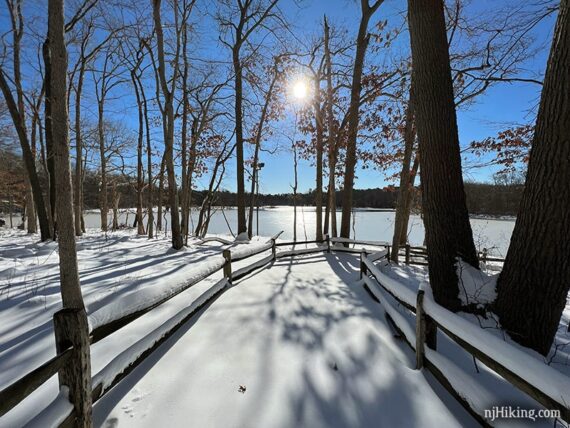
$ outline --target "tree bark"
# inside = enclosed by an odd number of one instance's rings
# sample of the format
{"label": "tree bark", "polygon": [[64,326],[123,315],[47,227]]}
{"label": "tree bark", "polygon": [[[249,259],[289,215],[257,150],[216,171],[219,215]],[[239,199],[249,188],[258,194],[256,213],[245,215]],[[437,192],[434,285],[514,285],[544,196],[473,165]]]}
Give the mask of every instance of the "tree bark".
{"label": "tree bark", "polygon": [[370,36],[367,31],[369,20],[383,2],[383,0],[377,0],[371,7],[367,0],[361,0],[361,7],[362,15],[359,27],[356,43],[356,51],[352,76],[351,95],[349,111],[348,135],[343,192],[343,201],[340,236],[345,238],[349,238],[350,234],[352,203],[356,161],[356,154],[357,138],[359,123],[359,114],[360,96],[362,84],[362,76],[366,50],[369,42]]}
{"label": "tree bark", "polygon": [[238,235],[247,231],[245,212],[245,185],[244,176],[245,172],[244,165],[244,148],[243,125],[243,85],[242,66],[240,58],[240,52],[241,42],[238,46],[236,42],[236,46],[233,50],[233,60],[235,87],[235,118],[236,124],[235,129],[236,137],[236,155],[237,195],[237,205]]}
{"label": "tree bark", "polygon": [[[46,161],[48,176],[48,195],[52,232],[52,236],[55,241],[57,232],[56,198],[55,168],[53,148],[54,144],[52,134],[52,130],[53,118],[51,108],[51,89],[49,84],[46,84],[46,88],[44,110],[44,122]],[[49,39],[45,39],[42,48],[44,63],[44,78],[47,83],[51,80],[52,67],[51,63],[50,52]]]}
{"label": "tree bark", "polygon": [[[80,287],[75,240],[72,196],[71,171],[69,155],[68,126],[68,116],[66,96],[67,55],[64,37],[64,13],[63,0],[48,0],[48,24],[49,56],[53,69],[48,82],[50,98],[50,110],[52,115],[51,138],[53,142],[53,156],[57,197],[55,201],[58,223],[58,237],[61,292],[64,311],[71,308],[76,315],[76,319],[69,323],[65,337],[71,341],[77,350],[74,362],[75,374],[69,370],[63,371],[60,377],[60,384],[68,386],[70,391],[70,399],[75,408],[74,426],[87,428],[92,426],[91,378],[88,323]],[[57,339],[60,344],[64,337],[60,335]],[[55,325],[62,326],[57,321]],[[64,372],[70,375],[65,377]],[[60,319],[56,314],[56,320]]]}
{"label": "tree bark", "polygon": [[328,132],[328,167],[329,171],[328,198],[327,204],[330,217],[330,233],[333,237],[337,237],[336,204],[336,182],[335,178],[336,162],[336,144],[338,133],[337,127],[333,111],[333,103],[332,64],[330,49],[330,29],[325,16],[324,23],[324,39],[325,59],[327,86],[327,96],[326,109]]}
{"label": "tree bark", "polygon": [[104,98],[101,98],[98,102],[98,135],[99,149],[101,173],[101,178],[99,196],[100,210],[101,228],[104,233],[108,230],[108,203],[107,180],[107,172],[105,143],[104,122]]}
{"label": "tree bark", "polygon": [[568,96],[570,92],[570,1],[562,0],[559,11],[545,77],[530,156],[526,181],[517,218],[503,269],[498,279],[496,308],[502,327],[507,330],[512,338],[519,343],[535,350],[546,356],[551,348],[570,289],[570,216],[570,103]]}
{"label": "tree bark", "polygon": [[408,0],[408,17],[412,54],[414,90],[413,95],[415,116],[422,166],[421,171],[422,201],[429,265],[429,278],[435,301],[451,310],[458,310],[461,304],[458,295],[458,279],[456,271],[456,259],[460,258],[473,266],[479,266],[466,204],[462,175],[460,151],[444,13],[443,0]]}
{"label": "tree bark", "polygon": [[[180,40],[177,34],[177,52],[174,67],[174,75],[172,78],[172,89],[169,89],[168,82],[166,75],[166,69],[164,47],[164,40],[161,19],[161,0],[152,0],[154,27],[157,39],[159,81],[161,86],[164,99],[163,124],[165,150],[164,155],[164,159],[167,176],[169,201],[171,219],[172,247],[180,250],[183,246],[183,238],[181,232],[179,211],[177,186],[174,167],[174,109],[173,105],[174,97],[174,89],[177,78],[178,56]],[[175,15],[177,14],[178,2],[174,2]]]}
{"label": "tree bark", "polygon": [[322,210],[323,200],[322,196],[323,180],[323,116],[320,101],[320,80],[315,80],[315,89],[313,105],[315,112],[316,142],[316,189],[315,194],[316,216],[316,240],[322,241],[323,237]]}
{"label": "tree bark", "polygon": [[75,105],[75,146],[76,154],[75,177],[75,197],[74,202],[75,224],[75,230],[76,236],[82,236],[83,196],[83,174],[82,170],[83,158],[83,154],[81,128],[81,100],[85,69],[85,62],[81,61],[76,90]]}
{"label": "tree bark", "polygon": [[163,219],[163,204],[164,182],[165,158],[163,155],[162,159],[159,174],[158,198],[157,219],[157,232],[163,229],[162,223]]}
{"label": "tree bark", "polygon": [[413,88],[410,88],[410,97],[408,101],[408,105],[406,111],[404,137],[404,154],[401,173],[400,174],[400,184],[395,215],[394,231],[390,259],[397,263],[399,250],[403,228],[407,226],[405,210],[411,190],[411,171],[410,171],[415,135],[413,105],[411,94]]}
{"label": "tree bark", "polygon": [[140,91],[136,75],[140,63],[138,63],[136,67],[131,72],[131,79],[135,90],[135,94],[137,102],[138,116],[137,156],[137,181],[136,192],[137,196],[136,203],[136,212],[137,234],[140,235],[144,235],[145,233],[143,222],[143,191],[144,187],[143,166],[143,152],[144,130],[144,114]]}
{"label": "tree bark", "polygon": [[40,226],[41,241],[45,241],[52,238],[52,229],[48,217],[38,176],[32,151],[30,147],[25,129],[22,125],[23,120],[22,115],[18,110],[3,71],[0,69],[0,86],[13,122],[17,132],[22,152],[24,163],[32,189],[34,201],[36,208]]}
{"label": "tree bark", "polygon": [[405,205],[402,216],[402,222],[400,238],[399,245],[406,245],[408,238],[408,232],[410,213],[411,215],[412,202],[414,194],[415,181],[419,167],[419,157],[417,153],[415,154],[413,165],[410,174],[409,181],[410,185],[409,187],[410,191],[408,192]]}

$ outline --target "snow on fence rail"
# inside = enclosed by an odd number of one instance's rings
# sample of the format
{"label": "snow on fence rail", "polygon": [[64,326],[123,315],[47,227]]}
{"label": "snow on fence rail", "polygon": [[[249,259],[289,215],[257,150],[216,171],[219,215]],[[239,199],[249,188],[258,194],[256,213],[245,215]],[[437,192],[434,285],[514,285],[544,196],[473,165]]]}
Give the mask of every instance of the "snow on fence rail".
{"label": "snow on fence rail", "polygon": [[[109,306],[104,312],[91,314],[90,321],[92,328],[89,343],[84,343],[75,335],[71,326],[80,321],[79,310],[62,310],[54,314],[54,329],[58,354],[53,358],[15,382],[0,392],[0,416],[5,414],[55,374],[59,374],[61,393],[53,403],[40,413],[42,424],[49,418],[54,425],[65,426],[73,425],[83,413],[86,404],[99,399],[146,358],[155,349],[185,323],[191,319],[195,313],[218,297],[233,281],[241,278],[256,270],[266,266],[278,258],[325,251],[362,253],[361,269],[365,272],[369,271],[386,284],[385,288],[401,303],[413,311],[413,297],[402,291],[397,282],[383,275],[372,262],[389,255],[390,246],[382,242],[327,237],[321,241],[276,242],[278,233],[262,246],[246,246],[232,251],[228,248],[222,252],[223,258],[201,268],[189,279],[152,295],[150,302],[123,302],[123,298],[116,302],[120,310],[109,310]],[[85,361],[89,354],[86,350],[90,345],[119,330],[136,319],[222,269],[224,278],[193,301],[191,305],[120,354],[93,378],[93,391],[82,391],[80,382],[92,373],[84,373]],[[270,250],[271,254],[232,273],[232,263],[260,254]],[[336,244],[348,244],[386,247],[380,251],[351,248]],[[317,244],[314,248],[295,249],[276,252],[277,247]],[[408,256],[411,247],[406,246],[406,262],[411,263]],[[370,284],[370,278],[366,275],[365,280]]]}
{"label": "snow on fence rail", "polygon": [[[409,289],[380,271],[366,255],[361,254],[361,277],[368,291],[379,301],[384,300],[383,305],[393,324],[416,354],[416,365],[418,369],[426,367],[446,389],[460,401],[462,405],[484,425],[489,425],[484,416],[483,408],[468,397],[458,385],[454,385],[452,371],[458,369],[437,352],[436,331],[440,330],[471,355],[479,360],[514,386],[548,409],[559,410],[563,420],[570,424],[570,380],[563,376],[559,372],[497,337],[490,334],[473,324],[439,305],[421,289],[415,294]],[[415,334],[403,317],[378,291],[378,286],[414,315],[416,319],[416,329]]]}

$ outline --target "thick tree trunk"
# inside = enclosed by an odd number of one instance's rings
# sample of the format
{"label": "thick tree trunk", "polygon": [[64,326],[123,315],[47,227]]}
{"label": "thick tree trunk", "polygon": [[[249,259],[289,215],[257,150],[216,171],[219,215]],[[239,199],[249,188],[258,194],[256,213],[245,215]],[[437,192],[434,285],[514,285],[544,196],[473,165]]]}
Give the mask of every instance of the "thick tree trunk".
{"label": "thick tree trunk", "polygon": [[411,173],[410,169],[415,137],[415,132],[413,120],[413,105],[411,97],[412,89],[410,87],[410,97],[406,112],[404,136],[404,153],[402,165],[402,169],[400,175],[400,184],[396,210],[395,214],[394,231],[390,259],[395,262],[398,263],[398,254],[404,226],[407,227],[405,211],[411,189]]}
{"label": "thick tree trunk", "polygon": [[460,309],[458,281],[456,270],[457,258],[461,259],[478,268],[478,261],[466,204],[462,175],[460,151],[443,5],[443,0],[408,0],[408,17],[412,55],[414,91],[413,95],[415,116],[422,166],[421,171],[422,201],[429,265],[429,277],[435,300],[440,304],[452,310]]}
{"label": "thick tree trunk", "polygon": [[496,308],[502,327],[507,330],[513,339],[523,345],[534,349],[544,355],[548,354],[555,336],[570,288],[570,141],[570,44],[570,1],[562,0],[560,7],[545,77],[530,156],[525,186],[512,238],[503,269],[498,279]]}
{"label": "thick tree trunk", "polygon": [[[72,197],[71,172],[69,156],[68,125],[68,117],[66,97],[67,55],[64,37],[64,21],[63,0],[49,0],[48,7],[48,26],[49,54],[53,70],[48,81],[52,119],[51,127],[53,146],[55,178],[57,193],[56,205],[58,226],[58,238],[61,292],[64,308],[78,309],[81,317],[82,322],[73,324],[75,329],[75,337],[81,338],[83,343],[88,343],[88,326],[80,286],[75,241]],[[89,347],[83,347],[84,358],[81,365],[82,373],[87,375],[83,380],[81,387],[76,388],[71,379],[63,379],[71,388],[73,396],[70,397],[76,408],[76,419],[73,426],[86,427],[92,426],[91,413],[91,392]]]}
{"label": "thick tree trunk", "polygon": [[376,0],[373,6],[369,6],[368,0],[361,0],[361,5],[362,15],[359,27],[356,43],[356,51],[352,77],[350,106],[349,111],[348,135],[343,192],[343,201],[340,236],[346,238],[350,238],[350,232],[353,192],[356,162],[356,154],[357,138],[359,123],[359,114],[360,96],[362,84],[362,75],[364,64],[366,50],[369,42],[370,36],[367,32],[368,24],[371,17],[384,0]]}

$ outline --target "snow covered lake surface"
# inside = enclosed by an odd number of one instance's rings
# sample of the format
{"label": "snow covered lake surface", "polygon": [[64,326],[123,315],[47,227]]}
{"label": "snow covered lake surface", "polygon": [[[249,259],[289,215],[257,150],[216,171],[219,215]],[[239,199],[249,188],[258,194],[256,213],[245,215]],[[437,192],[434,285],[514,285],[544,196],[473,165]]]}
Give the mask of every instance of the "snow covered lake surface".
{"label": "snow covered lake surface", "polygon": [[[477,426],[475,420],[425,371],[415,371],[415,355],[394,333],[384,318],[385,308],[371,299],[358,280],[358,257],[335,253],[280,259],[268,268],[240,280],[179,330],[94,406],[95,426],[112,427],[198,426],[203,427],[362,427],[375,426],[430,427]],[[195,240],[181,252],[171,252],[168,238],[148,240],[128,230],[103,235],[93,230],[77,241],[82,287],[91,325],[140,300],[155,297],[218,261],[224,245],[214,242],[199,246]],[[55,355],[51,317],[61,306],[58,281],[58,256],[56,243],[39,243],[37,238],[16,230],[0,232],[0,390]],[[95,378],[118,355],[206,294],[222,276],[219,271],[91,347],[92,371]],[[480,363],[475,365],[471,356],[441,336],[437,348],[456,365],[455,383],[482,406],[510,402],[529,409],[539,406]],[[19,427],[32,419],[58,395],[57,379],[53,377],[0,420],[0,427]],[[386,272],[412,292],[427,275],[422,267],[387,268]],[[561,376],[570,375],[568,349],[561,347],[552,359],[551,367],[558,369]],[[248,252],[264,246],[266,238],[235,246],[231,251]],[[262,254],[235,264],[234,271],[266,255]],[[570,319],[568,304],[560,327],[565,327]],[[544,420],[530,426],[553,426],[552,421]],[[561,329],[560,342],[570,341],[570,336]],[[465,315],[477,327],[482,320]],[[485,331],[493,331],[492,319]],[[542,357],[529,353],[542,362]]]}
{"label": "snow covered lake surface", "polygon": [[[511,218],[500,219],[494,218],[477,218],[473,217],[471,223],[476,247],[481,252],[485,247],[493,254],[500,257],[504,257],[507,251],[515,220]],[[351,237],[358,239],[385,241],[391,242],[394,225],[394,210],[355,209]],[[287,206],[276,207],[262,207],[259,211],[259,235],[264,236],[271,236],[283,229],[282,239],[293,240],[293,207]],[[316,222],[315,207],[298,207],[297,218],[297,240],[315,240],[315,226]],[[237,210],[230,208],[226,208],[222,211],[219,207],[213,214],[208,232],[214,234],[229,234],[228,222],[233,228],[237,221]],[[419,215],[410,216],[408,235],[411,245],[424,245],[424,232],[423,221]],[[98,210],[91,210],[86,213],[85,219],[87,228],[100,228],[100,215]],[[121,210],[120,217],[120,222],[131,226],[134,219],[134,210]],[[164,223],[167,228],[170,221],[170,214],[164,211]],[[191,216],[193,224],[196,224],[198,216],[195,207]],[[337,220],[340,228],[341,211],[337,211]],[[257,230],[256,217],[254,212],[254,230]]]}

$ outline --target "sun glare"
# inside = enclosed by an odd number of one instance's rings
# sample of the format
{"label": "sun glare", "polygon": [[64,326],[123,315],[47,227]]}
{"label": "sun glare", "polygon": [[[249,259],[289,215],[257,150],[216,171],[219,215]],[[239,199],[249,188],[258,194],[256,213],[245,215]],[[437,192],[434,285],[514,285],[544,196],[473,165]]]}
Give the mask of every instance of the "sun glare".
{"label": "sun glare", "polygon": [[305,82],[301,80],[298,81],[293,84],[293,94],[296,99],[300,100],[304,100],[307,96],[308,91],[307,86]]}

